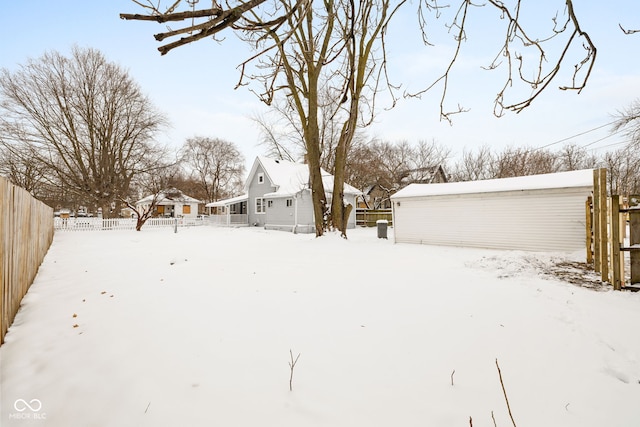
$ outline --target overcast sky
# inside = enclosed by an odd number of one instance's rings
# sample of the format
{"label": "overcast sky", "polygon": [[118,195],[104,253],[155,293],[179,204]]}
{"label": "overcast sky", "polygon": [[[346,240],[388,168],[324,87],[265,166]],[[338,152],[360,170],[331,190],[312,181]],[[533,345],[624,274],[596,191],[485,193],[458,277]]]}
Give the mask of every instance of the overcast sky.
{"label": "overcast sky", "polygon": [[[509,113],[500,119],[493,117],[493,100],[504,83],[505,69],[486,71],[481,68],[490,64],[504,39],[503,20],[489,7],[471,9],[469,17],[469,33],[451,81],[447,104],[453,109],[459,104],[471,111],[455,116],[453,126],[439,120],[440,87],[419,99],[403,99],[392,111],[381,111],[368,133],[382,140],[435,141],[451,148],[454,154],[486,144],[500,149],[509,145],[540,147],[583,133],[566,142],[586,146],[599,152],[619,148],[624,141],[618,136],[610,136],[608,127],[586,132],[611,122],[612,115],[640,97],[640,34],[625,36],[617,25],[640,30],[640,3],[636,0],[601,1],[575,0],[575,12],[598,49],[597,61],[588,85],[581,94],[557,90],[558,85],[569,84],[568,77],[553,84],[530,108],[519,114]],[[109,59],[125,67],[158,108],[170,117],[172,127],[161,139],[175,147],[180,147],[186,138],[197,135],[223,138],[236,144],[251,164],[255,156],[263,154],[264,149],[258,145],[259,132],[252,119],[266,109],[247,88],[234,89],[239,76],[236,66],[250,55],[249,49],[229,33],[221,44],[208,38],[160,56],[153,34],[164,31],[165,26],[149,22],[122,21],[118,13],[143,13],[142,9],[130,0],[89,1],[83,0],[22,0],[5,2],[0,19],[0,66],[12,70],[30,58],[37,58],[49,49],[67,54],[72,45],[97,48]],[[389,30],[389,60],[392,80],[409,90],[418,90],[426,86],[445,69],[454,45],[444,26],[444,18],[430,23],[431,39],[437,47],[424,47],[416,31],[415,6],[410,5]],[[527,7],[536,6],[528,15],[540,37],[547,36],[555,10],[563,11],[564,0],[523,0]],[[566,63],[568,72],[573,64]]]}

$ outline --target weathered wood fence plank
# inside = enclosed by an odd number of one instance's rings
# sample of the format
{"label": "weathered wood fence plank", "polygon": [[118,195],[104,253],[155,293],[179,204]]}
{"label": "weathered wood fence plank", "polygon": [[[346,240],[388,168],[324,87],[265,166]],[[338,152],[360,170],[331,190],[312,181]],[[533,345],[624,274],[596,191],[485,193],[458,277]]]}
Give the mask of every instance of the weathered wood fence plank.
{"label": "weathered wood fence plank", "polygon": [[21,301],[32,283],[53,239],[54,230],[53,225],[53,209],[32,197],[27,191],[12,184],[4,178],[0,176],[0,256],[1,260],[0,283],[0,344],[4,343],[5,335],[19,309]]}

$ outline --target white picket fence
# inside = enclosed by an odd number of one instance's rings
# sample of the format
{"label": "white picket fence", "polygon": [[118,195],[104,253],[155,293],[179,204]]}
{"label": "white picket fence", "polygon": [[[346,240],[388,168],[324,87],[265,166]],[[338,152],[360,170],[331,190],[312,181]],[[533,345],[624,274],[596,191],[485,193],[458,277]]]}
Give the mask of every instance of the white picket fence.
{"label": "white picket fence", "polygon": [[211,225],[224,226],[230,227],[248,225],[248,218],[247,214],[221,214],[219,215],[212,215],[205,219],[205,223],[206,222]]}
{"label": "white picket fence", "polygon": [[[57,231],[85,231],[108,230],[134,230],[136,225],[136,220],[132,218],[111,218],[107,219],[99,218],[62,218],[56,217],[54,220],[54,229]],[[207,220],[200,218],[149,218],[144,225],[142,229],[149,228],[172,227],[182,227],[201,226],[207,224]]]}

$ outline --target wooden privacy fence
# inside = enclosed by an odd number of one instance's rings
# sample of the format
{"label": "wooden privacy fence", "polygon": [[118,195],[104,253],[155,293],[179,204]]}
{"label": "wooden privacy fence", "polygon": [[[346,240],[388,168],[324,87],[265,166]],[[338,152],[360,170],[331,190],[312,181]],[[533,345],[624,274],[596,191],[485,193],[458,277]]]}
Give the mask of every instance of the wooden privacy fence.
{"label": "wooden privacy fence", "polygon": [[375,210],[367,209],[356,209],[356,225],[360,226],[375,227],[378,220],[387,220],[389,225],[392,226],[392,209],[379,209]]}
{"label": "wooden privacy fence", "polygon": [[27,191],[12,184],[4,178],[0,177],[0,255],[1,261],[0,282],[0,344],[4,343],[5,335],[19,308],[22,299],[31,285],[52,241],[54,232],[53,225],[53,209],[32,197]]}
{"label": "wooden privacy fence", "polygon": [[[594,191],[593,198],[589,198],[586,205],[587,243],[587,263],[593,263],[595,271],[601,274],[601,281],[613,284],[614,290],[631,289],[639,289],[634,286],[640,284],[640,196],[633,196],[623,197],[619,195],[613,195],[607,198],[606,185],[606,169],[596,169],[594,173]],[[626,257],[627,252],[629,261],[629,276],[627,280]]]}

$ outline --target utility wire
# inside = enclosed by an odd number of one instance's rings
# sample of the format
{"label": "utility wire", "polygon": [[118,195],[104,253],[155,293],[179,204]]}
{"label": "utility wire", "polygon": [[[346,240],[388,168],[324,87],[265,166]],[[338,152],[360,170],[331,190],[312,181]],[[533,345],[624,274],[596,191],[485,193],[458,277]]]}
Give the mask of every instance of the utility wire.
{"label": "utility wire", "polygon": [[[530,151],[535,151],[543,149],[575,138],[595,131],[614,124],[617,120],[610,122],[588,130],[571,136],[567,137],[546,145],[536,148]],[[599,140],[584,146],[586,147],[600,141]],[[609,136],[615,135],[614,133]],[[608,138],[606,137],[600,140]]]}
{"label": "utility wire", "polygon": [[622,131],[620,130],[617,131],[612,133],[611,133],[608,135],[590,143],[582,146],[585,148],[595,144],[611,137],[616,135]]}
{"label": "utility wire", "polygon": [[624,144],[627,144],[626,140],[622,142],[618,142],[606,145],[599,147],[595,147],[590,149],[590,151],[594,151],[599,150],[606,148]]}

